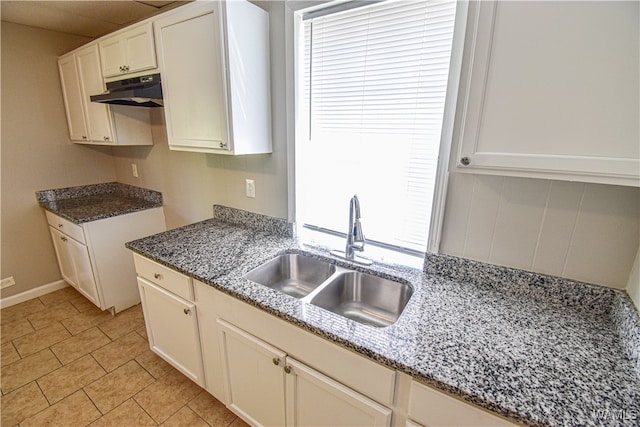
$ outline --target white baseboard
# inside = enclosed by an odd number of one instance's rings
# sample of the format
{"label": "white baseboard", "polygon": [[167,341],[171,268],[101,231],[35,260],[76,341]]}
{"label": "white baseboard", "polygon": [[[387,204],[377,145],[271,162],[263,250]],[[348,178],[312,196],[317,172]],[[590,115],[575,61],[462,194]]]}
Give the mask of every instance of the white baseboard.
{"label": "white baseboard", "polygon": [[30,289],[15,295],[0,299],[0,308],[4,308],[9,307],[28,300],[38,297],[69,286],[64,280],[59,280],[57,281],[42,285],[36,288]]}

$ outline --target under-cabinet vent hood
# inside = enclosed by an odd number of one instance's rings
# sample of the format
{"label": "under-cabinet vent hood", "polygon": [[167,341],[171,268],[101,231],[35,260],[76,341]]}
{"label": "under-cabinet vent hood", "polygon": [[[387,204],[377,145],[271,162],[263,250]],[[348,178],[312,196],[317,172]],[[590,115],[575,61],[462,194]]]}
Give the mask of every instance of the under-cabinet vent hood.
{"label": "under-cabinet vent hood", "polygon": [[161,81],[160,74],[151,74],[153,75],[140,76],[107,83],[107,90],[104,94],[93,95],[89,96],[92,102],[106,103],[113,105],[122,105],[144,107],[163,107]]}

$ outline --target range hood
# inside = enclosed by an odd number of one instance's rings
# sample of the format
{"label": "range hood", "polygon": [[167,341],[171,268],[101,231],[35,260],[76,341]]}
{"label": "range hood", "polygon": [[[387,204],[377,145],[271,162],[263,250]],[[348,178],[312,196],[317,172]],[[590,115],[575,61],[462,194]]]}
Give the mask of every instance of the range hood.
{"label": "range hood", "polygon": [[106,84],[107,89],[106,93],[89,96],[92,102],[104,103],[114,105],[122,105],[144,107],[163,107],[161,81],[160,74],[153,74],[139,77],[130,78],[112,82]]}

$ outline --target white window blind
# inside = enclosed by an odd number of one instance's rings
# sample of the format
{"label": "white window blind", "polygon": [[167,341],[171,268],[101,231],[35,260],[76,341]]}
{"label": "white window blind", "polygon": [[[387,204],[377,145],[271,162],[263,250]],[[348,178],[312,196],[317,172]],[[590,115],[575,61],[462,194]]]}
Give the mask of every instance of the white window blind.
{"label": "white window blind", "polygon": [[298,222],[340,232],[346,232],[348,215],[348,200],[357,193],[362,207],[362,222],[366,238],[424,253],[427,242],[452,42],[456,3],[452,0],[388,1],[304,21],[304,50],[300,120],[305,132],[300,132],[296,146],[297,204]]}

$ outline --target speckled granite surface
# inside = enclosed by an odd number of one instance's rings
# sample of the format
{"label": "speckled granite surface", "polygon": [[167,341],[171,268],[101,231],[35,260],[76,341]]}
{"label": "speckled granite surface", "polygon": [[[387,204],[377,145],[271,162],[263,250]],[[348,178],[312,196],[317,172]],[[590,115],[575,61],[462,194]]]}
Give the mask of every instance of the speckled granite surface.
{"label": "speckled granite surface", "polygon": [[[414,286],[414,294],[396,324],[383,328],[365,326],[245,279],[243,274],[283,252],[302,252],[321,259],[334,259],[323,250],[305,246],[293,239],[215,219],[211,219],[128,243],[127,247],[140,254],[211,285],[220,290],[383,364],[409,374],[418,380],[527,425],[637,425],[640,421],[640,376],[619,335],[621,325],[613,320],[616,302],[620,299],[623,309],[625,295],[619,292],[573,282],[568,284],[567,291],[554,292],[565,283],[531,283],[531,276],[492,277],[484,266],[476,265],[477,271],[462,270],[462,265],[446,257],[431,257],[424,271],[394,266],[377,265],[365,268],[337,260],[336,264],[388,277],[407,280]],[[431,272],[439,262],[439,275]],[[628,322],[626,329],[638,328]],[[444,274],[447,268],[457,273]]]}
{"label": "speckled granite surface", "polygon": [[68,220],[78,224],[162,206],[162,194],[159,192],[115,182],[107,183],[47,190],[36,192],[37,200],[42,207]]}

